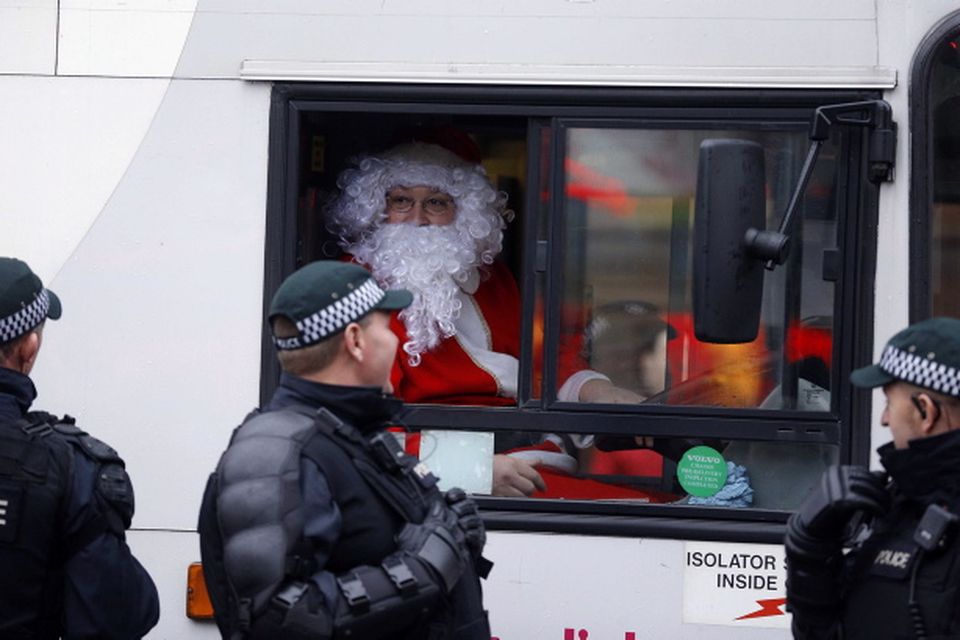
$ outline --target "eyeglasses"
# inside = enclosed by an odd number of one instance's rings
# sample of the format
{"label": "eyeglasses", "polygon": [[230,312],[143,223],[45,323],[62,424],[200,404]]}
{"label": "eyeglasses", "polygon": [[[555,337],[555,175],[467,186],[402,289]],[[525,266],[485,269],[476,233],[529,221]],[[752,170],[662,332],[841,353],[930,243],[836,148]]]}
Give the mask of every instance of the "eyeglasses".
{"label": "eyeglasses", "polygon": [[421,200],[418,200],[406,195],[397,195],[387,194],[386,198],[387,208],[388,211],[402,214],[410,212],[418,202],[428,214],[438,216],[449,214],[454,210],[455,206],[454,202],[451,198],[440,195],[432,195]]}

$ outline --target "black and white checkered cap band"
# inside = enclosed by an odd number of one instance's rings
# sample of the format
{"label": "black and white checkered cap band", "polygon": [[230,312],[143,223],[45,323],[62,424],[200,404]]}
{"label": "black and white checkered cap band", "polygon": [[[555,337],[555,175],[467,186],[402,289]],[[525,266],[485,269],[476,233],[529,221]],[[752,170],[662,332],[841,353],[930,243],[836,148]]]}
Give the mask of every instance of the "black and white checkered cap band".
{"label": "black and white checkered cap band", "polygon": [[344,328],[348,324],[361,318],[376,306],[386,296],[386,292],[377,285],[374,279],[370,278],[363,284],[342,298],[295,324],[301,335],[287,338],[274,338],[274,342],[278,349],[289,350],[305,347],[320,341]]}
{"label": "black and white checkered cap band", "polygon": [[44,321],[47,316],[50,305],[49,293],[44,288],[32,302],[13,314],[0,319],[0,343],[10,341],[26,333]]}
{"label": "black and white checkered cap band", "polygon": [[908,352],[888,344],[882,355],[879,364],[882,370],[898,379],[906,381],[921,387],[931,389],[955,397],[960,397],[960,371],[956,368],[939,363],[934,359]]}

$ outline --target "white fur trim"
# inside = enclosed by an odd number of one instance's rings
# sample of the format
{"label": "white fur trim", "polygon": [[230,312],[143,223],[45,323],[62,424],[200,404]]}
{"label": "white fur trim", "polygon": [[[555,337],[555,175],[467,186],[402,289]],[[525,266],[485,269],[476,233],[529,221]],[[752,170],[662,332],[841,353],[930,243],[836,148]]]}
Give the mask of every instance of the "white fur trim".
{"label": "white fur trim", "polygon": [[599,379],[609,382],[610,380],[607,376],[595,371],[584,369],[573,374],[562,384],[557,393],[557,397],[558,401],[569,402],[580,402],[580,393],[583,386],[589,381]]}
{"label": "white fur trim", "polygon": [[455,338],[464,350],[478,366],[494,377],[498,385],[498,395],[510,398],[516,398],[519,372],[519,361],[510,355],[493,351],[490,330],[479,312],[475,299],[471,296],[461,291],[459,295],[462,305],[459,318],[455,321],[456,333]]}
{"label": "white fur trim", "polygon": [[[584,449],[593,445],[595,438],[592,434],[588,435],[576,434],[571,433],[566,435],[577,449]],[[562,437],[556,434],[548,433],[543,437],[543,441],[550,442],[556,445],[562,451],[569,453]]]}

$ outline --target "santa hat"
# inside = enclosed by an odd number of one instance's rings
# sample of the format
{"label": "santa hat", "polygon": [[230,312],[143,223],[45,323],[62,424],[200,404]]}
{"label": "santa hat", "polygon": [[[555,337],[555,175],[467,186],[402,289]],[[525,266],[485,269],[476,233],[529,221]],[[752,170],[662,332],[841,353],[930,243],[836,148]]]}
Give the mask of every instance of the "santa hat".
{"label": "santa hat", "polygon": [[[479,177],[489,185],[485,171],[481,165],[467,162],[459,156],[441,146],[419,142],[414,142],[394,147],[381,155],[380,160],[385,164],[381,180],[391,188],[398,187],[429,186],[457,197],[456,191],[462,191],[470,186],[471,178]],[[478,180],[473,179],[474,186],[480,186]]]}
{"label": "santa hat", "polygon": [[385,218],[385,195],[391,188],[427,186],[449,194],[456,201],[458,213],[465,215],[491,213],[499,218],[506,213],[506,194],[495,190],[481,165],[466,160],[439,145],[415,142],[396,146],[377,156],[364,157],[357,162],[357,167],[344,171],[337,181],[342,193],[328,209],[328,221],[332,231],[345,240],[355,240],[378,227]]}
{"label": "santa hat", "polygon": [[455,154],[467,162],[473,164],[480,164],[483,159],[483,153],[478,143],[467,133],[463,129],[449,125],[440,125],[426,128],[420,126],[399,130],[390,142],[390,147],[399,146],[403,144],[416,142],[439,146]]}

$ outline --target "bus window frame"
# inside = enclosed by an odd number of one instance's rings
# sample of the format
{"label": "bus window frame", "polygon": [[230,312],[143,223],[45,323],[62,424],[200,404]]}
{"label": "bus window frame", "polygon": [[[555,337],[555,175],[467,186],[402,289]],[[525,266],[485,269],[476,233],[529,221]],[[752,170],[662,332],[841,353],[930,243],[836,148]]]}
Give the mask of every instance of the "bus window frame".
{"label": "bus window frame", "polygon": [[917,48],[911,67],[909,101],[910,138],[911,142],[910,163],[909,215],[910,219],[909,250],[909,318],[912,323],[931,317],[932,311],[931,278],[932,273],[931,226],[933,211],[933,178],[931,169],[933,162],[932,115],[929,94],[935,54],[939,45],[946,39],[960,37],[960,9],[941,19],[928,33]]}
{"label": "bus window frame", "polygon": [[[299,118],[303,111],[360,109],[365,112],[523,116],[528,120],[528,144],[546,128],[555,141],[559,118],[609,123],[618,118],[672,120],[695,113],[702,128],[725,128],[726,120],[757,126],[766,121],[804,123],[817,105],[878,99],[879,92],[866,90],[772,91],[753,92],[742,90],[561,87],[501,87],[465,85],[321,84],[275,83],[271,101],[263,306],[265,318],[272,295],[283,279],[297,267],[297,221]],[[487,431],[494,422],[501,429],[579,433],[588,421],[593,433],[636,433],[637,420],[642,418],[645,436],[708,437],[722,435],[723,439],[826,443],[838,445],[840,461],[863,462],[868,455],[870,409],[869,394],[844,389],[846,374],[872,357],[873,283],[875,268],[875,241],[861,242],[860,238],[876,238],[877,190],[865,181],[866,137],[851,128],[845,150],[846,192],[837,195],[846,201],[844,217],[838,228],[838,248],[842,251],[843,269],[835,288],[834,378],[838,387],[832,413],[674,406],[574,405],[529,399],[529,363],[519,387],[527,400],[509,408],[411,405],[405,421],[409,426]],[[778,539],[788,512],[669,506],[609,504],[574,501],[480,497],[487,520],[495,528],[599,533],[606,530],[667,537],[690,536],[701,539],[750,539],[751,526],[770,525],[755,530],[757,541]],[[531,357],[530,330],[537,247],[532,221],[525,225],[522,283],[523,339],[521,353]],[[280,375],[266,320],[262,330],[261,405],[269,401]],[[541,169],[539,156],[528,149],[528,176]],[[699,526],[693,523],[703,520],[736,522],[729,527]],[[561,150],[554,144],[552,162],[555,167]],[[627,516],[628,523],[610,521]]]}

